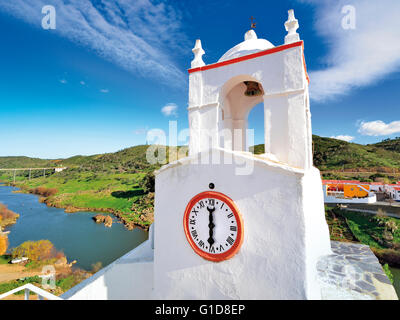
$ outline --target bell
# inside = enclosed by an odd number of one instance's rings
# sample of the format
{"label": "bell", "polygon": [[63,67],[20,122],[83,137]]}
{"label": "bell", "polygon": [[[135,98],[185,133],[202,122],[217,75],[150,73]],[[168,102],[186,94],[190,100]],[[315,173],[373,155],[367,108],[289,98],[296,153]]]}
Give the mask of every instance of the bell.
{"label": "bell", "polygon": [[247,87],[245,93],[243,93],[247,96],[255,96],[262,95],[262,91],[258,82],[250,81],[244,81],[244,83],[246,86]]}

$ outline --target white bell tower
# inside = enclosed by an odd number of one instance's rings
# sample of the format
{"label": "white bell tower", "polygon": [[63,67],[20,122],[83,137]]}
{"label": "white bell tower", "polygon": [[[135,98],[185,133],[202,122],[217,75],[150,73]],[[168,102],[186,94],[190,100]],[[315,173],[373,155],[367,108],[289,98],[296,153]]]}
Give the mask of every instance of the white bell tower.
{"label": "white bell tower", "polygon": [[[320,257],[331,253],[328,227],[325,220],[322,186],[319,170],[312,166],[312,138],[307,75],[302,41],[297,33],[298,23],[291,9],[285,27],[288,32],[283,45],[275,46],[267,40],[258,38],[254,30],[246,32],[244,41],[227,51],[218,62],[206,65],[201,58],[204,54],[200,40],[196,41],[193,51],[195,57],[189,70],[189,105],[188,109],[190,134],[189,156],[161,168],[156,175],[154,289],[156,297],[167,299],[317,299],[321,297],[317,276],[316,263]],[[233,256],[218,262],[207,260],[188,242],[190,234],[185,233],[184,216],[192,200],[199,194],[217,192],[231,199],[241,216],[243,228],[242,242]],[[247,137],[247,117],[253,106],[264,102],[265,154],[256,156],[248,152]],[[214,237],[218,232],[218,217],[214,214]]]}

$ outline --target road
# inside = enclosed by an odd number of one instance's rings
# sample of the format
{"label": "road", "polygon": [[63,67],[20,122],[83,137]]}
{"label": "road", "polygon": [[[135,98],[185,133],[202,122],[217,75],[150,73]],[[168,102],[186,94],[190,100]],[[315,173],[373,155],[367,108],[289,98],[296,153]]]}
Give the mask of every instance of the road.
{"label": "road", "polygon": [[31,270],[27,271],[25,267],[21,265],[4,264],[0,264],[0,283],[18,279],[20,278],[36,276],[42,274],[41,270]]}

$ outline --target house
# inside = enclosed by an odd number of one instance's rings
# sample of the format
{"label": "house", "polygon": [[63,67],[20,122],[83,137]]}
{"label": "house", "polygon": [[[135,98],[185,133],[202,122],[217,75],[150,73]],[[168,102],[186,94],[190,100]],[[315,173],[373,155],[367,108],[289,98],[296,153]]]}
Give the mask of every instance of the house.
{"label": "house", "polygon": [[324,197],[325,203],[372,203],[376,202],[376,196],[371,187],[370,183],[363,183],[359,181],[355,180],[323,180]]}

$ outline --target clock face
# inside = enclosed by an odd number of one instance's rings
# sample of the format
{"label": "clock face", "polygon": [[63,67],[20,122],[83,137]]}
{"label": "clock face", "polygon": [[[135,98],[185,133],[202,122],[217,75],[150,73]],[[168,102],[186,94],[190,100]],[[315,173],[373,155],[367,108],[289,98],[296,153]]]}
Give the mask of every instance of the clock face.
{"label": "clock face", "polygon": [[192,199],[187,205],[184,217],[184,228],[187,239],[194,251],[202,257],[208,260],[215,261],[221,261],[231,258],[239,249],[243,239],[243,224],[240,214],[233,201],[224,194],[212,191],[208,191],[199,194]]}

